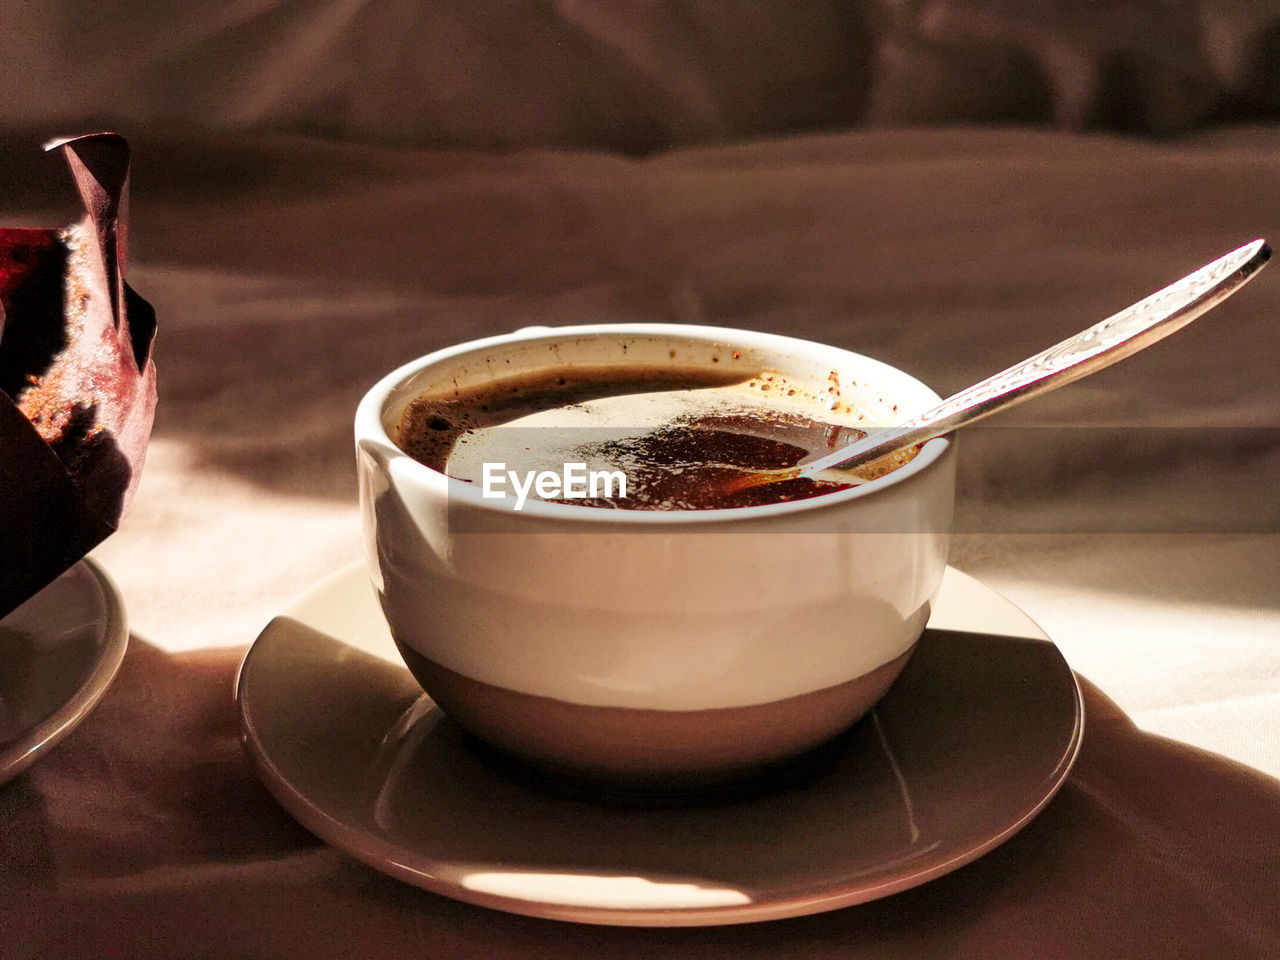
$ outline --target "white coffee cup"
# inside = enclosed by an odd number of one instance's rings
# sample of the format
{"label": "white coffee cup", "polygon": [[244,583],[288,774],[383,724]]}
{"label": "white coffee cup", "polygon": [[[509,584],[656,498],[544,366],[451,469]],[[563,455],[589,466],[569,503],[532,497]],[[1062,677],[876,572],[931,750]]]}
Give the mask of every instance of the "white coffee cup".
{"label": "white coffee cup", "polygon": [[932,440],[908,464],[870,483],[809,499],[744,508],[677,511],[620,510],[529,500],[520,511],[409,457],[392,440],[409,401],[444,384],[467,387],[571,365],[713,364],[774,371],[796,381],[837,385],[842,397],[880,426],[907,418],[938,402],[938,395],[904,372],[853,352],[778,335],[698,326],[630,323],[526,330],[446,348],[408,363],[375,384],[358,406],[355,427],[360,494],[369,567],[389,627],[412,672],[443,710],[484,742],[570,779],[597,781],[624,789],[682,792],[731,781],[803,754],[849,728],[893,684],[924,627],[945,566],[954,494],[954,441]]}

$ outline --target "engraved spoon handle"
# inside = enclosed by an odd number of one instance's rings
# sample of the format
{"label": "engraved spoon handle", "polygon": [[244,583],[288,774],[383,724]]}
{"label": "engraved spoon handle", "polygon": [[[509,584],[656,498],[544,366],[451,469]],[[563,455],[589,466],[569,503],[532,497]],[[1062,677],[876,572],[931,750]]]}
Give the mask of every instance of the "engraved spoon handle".
{"label": "engraved spoon handle", "polygon": [[874,431],[859,440],[823,457],[800,465],[799,476],[809,476],[828,469],[852,469],[895,451],[939,436],[1001,410],[1074,381],[1132,355],[1193,321],[1235,292],[1265,264],[1272,251],[1261,238],[1226,255],[1118,313],[1033,356],[955,394],[928,411],[898,426]]}

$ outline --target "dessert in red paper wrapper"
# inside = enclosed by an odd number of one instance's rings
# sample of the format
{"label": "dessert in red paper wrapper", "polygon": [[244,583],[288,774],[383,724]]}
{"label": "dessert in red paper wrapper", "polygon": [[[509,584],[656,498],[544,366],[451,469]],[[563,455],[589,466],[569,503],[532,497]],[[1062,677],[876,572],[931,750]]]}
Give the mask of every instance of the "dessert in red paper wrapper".
{"label": "dessert in red paper wrapper", "polygon": [[54,142],[47,147],[63,151],[86,211],[84,219],[64,229],[0,229],[0,618],[10,612],[75,563],[114,530],[138,483],[153,419],[156,395],[151,349],[155,328],[154,310],[125,283],[129,146],[121,136],[105,133]]}

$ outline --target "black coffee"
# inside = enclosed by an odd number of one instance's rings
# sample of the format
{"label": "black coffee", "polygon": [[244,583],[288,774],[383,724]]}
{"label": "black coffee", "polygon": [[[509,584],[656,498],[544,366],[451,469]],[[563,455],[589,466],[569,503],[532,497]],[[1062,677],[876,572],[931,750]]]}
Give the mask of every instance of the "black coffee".
{"label": "black coffee", "polygon": [[[394,440],[418,461],[455,478],[480,483],[485,462],[519,463],[527,471],[560,471],[572,460],[626,476],[626,496],[614,489],[596,496],[541,496],[545,500],[604,508],[654,510],[694,510],[752,506],[808,498],[850,487],[872,475],[852,476],[847,480],[796,478],[735,490],[735,484],[758,471],[790,468],[808,456],[828,453],[866,434],[848,422],[857,416],[823,394],[797,397],[798,390],[772,374],[749,377],[701,367],[573,367],[499,380],[482,387],[422,394],[404,412]],[[820,402],[836,408],[824,419]]]}

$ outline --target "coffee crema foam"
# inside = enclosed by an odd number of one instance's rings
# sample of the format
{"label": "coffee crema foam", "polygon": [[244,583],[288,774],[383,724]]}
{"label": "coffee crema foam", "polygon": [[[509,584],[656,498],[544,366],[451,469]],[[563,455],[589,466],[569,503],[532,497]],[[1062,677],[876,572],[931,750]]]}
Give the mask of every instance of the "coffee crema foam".
{"label": "coffee crema foam", "polygon": [[572,366],[494,380],[482,386],[431,391],[414,398],[401,416],[393,440],[414,459],[455,479],[481,484],[486,462],[521,475],[562,471],[568,463],[585,464],[586,471],[620,472],[627,477],[626,496],[544,497],[548,501],[603,508],[651,510],[698,510],[753,506],[804,499],[848,488],[881,476],[910,460],[917,451],[909,450],[856,471],[827,471],[815,478],[796,478],[734,490],[731,483],[760,470],[784,469],[852,443],[878,424],[840,397],[835,374],[821,387],[800,383],[769,371],[750,375],[708,367],[639,365]]}

